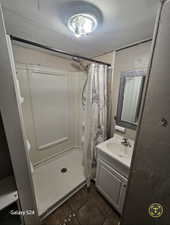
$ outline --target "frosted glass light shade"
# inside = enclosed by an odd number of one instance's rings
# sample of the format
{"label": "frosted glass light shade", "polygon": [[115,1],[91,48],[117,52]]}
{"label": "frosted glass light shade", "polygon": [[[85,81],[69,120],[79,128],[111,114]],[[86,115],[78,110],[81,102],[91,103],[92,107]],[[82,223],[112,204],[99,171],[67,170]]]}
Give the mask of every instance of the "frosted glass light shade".
{"label": "frosted glass light shade", "polygon": [[88,14],[76,14],[69,18],[68,23],[68,28],[74,33],[77,38],[84,36],[92,32],[96,29],[97,25],[97,20],[92,16]]}

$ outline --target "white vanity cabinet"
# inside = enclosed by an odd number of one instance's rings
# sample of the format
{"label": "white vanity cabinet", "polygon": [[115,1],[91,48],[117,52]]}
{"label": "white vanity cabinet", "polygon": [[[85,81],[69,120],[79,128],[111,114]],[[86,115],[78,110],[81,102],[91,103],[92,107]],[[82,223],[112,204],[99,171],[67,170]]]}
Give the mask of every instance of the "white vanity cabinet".
{"label": "white vanity cabinet", "polygon": [[97,170],[96,185],[98,189],[105,197],[116,209],[121,215],[122,213],[124,202],[126,191],[127,183],[127,179],[121,175],[114,169],[110,166],[104,161],[100,159],[101,160],[98,160]]}
{"label": "white vanity cabinet", "polygon": [[122,137],[118,135],[114,135],[114,137],[109,139],[105,142],[101,143],[97,146],[97,165],[96,186],[97,188],[100,192],[113,206],[120,214],[122,214],[123,208],[126,192],[129,173],[133,151],[134,142],[133,140],[129,140],[130,144],[130,146],[128,146],[122,145]]}

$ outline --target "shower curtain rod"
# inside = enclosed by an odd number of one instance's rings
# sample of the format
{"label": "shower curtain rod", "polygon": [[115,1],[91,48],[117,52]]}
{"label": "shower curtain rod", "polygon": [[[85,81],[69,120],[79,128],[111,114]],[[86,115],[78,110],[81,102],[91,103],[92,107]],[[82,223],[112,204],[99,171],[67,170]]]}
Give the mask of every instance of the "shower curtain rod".
{"label": "shower curtain rod", "polygon": [[70,53],[68,53],[64,51],[49,47],[45,45],[40,44],[32,41],[26,40],[25,39],[10,35],[11,39],[12,40],[13,40],[24,43],[30,45],[37,46],[35,47],[43,48],[43,49],[58,53],[65,55],[70,56],[73,58],[78,58],[83,60],[88,61],[95,63],[101,64],[109,66],[111,66],[111,64],[96,60],[81,56],[72,54]]}

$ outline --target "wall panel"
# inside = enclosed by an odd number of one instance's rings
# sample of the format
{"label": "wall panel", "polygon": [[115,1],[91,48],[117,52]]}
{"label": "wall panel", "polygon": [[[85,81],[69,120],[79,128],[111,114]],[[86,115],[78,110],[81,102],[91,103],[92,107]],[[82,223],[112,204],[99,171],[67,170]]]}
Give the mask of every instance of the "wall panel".
{"label": "wall panel", "polygon": [[80,142],[81,124],[80,120],[82,112],[81,109],[81,93],[84,80],[84,72],[76,72],[58,71],[58,70],[46,67],[18,64],[17,69],[18,79],[20,84],[21,94],[24,99],[24,101],[22,105],[25,127],[28,139],[31,144],[31,149],[30,156],[34,164],[37,164],[61,153],[76,147],[80,147]]}

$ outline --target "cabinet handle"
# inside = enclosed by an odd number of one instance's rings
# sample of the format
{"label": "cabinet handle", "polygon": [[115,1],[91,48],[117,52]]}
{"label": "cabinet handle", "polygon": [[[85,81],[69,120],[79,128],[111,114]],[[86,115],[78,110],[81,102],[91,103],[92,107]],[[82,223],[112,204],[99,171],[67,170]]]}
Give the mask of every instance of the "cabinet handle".
{"label": "cabinet handle", "polygon": [[125,184],[123,185],[124,189],[127,185]]}

